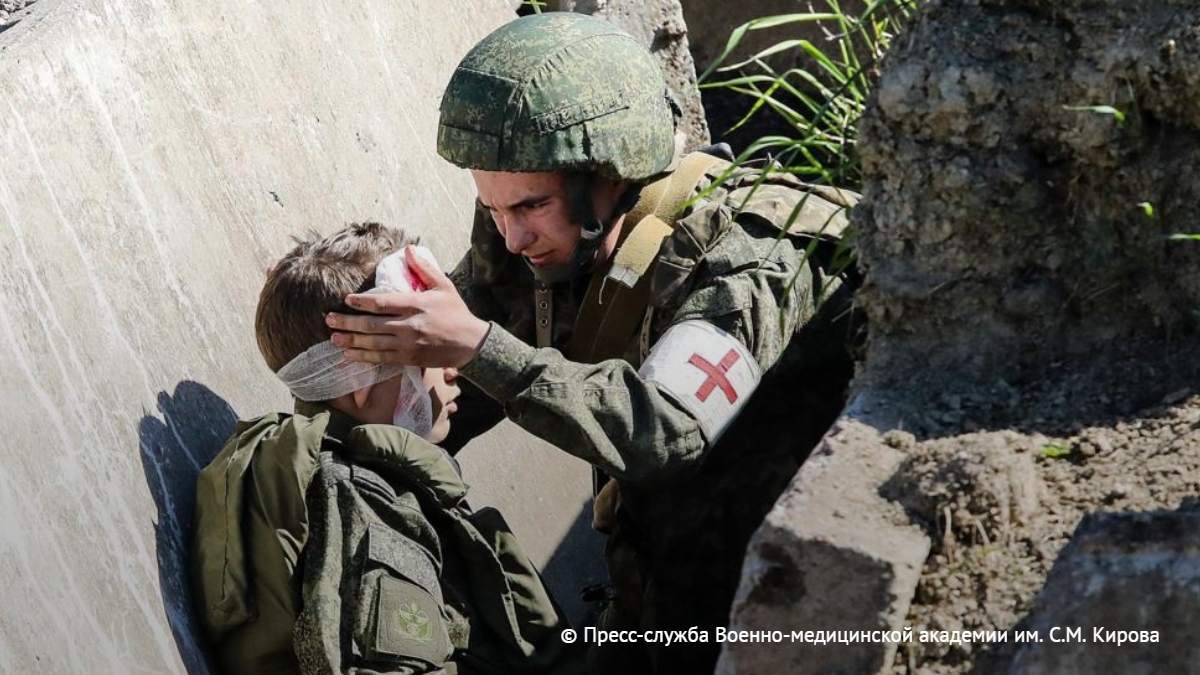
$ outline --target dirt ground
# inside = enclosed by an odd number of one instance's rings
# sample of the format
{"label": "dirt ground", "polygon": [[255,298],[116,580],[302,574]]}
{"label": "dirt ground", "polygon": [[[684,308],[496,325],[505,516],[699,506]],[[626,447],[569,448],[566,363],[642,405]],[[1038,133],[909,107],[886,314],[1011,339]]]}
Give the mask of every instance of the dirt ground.
{"label": "dirt ground", "polygon": [[[998,630],[1019,627],[1062,547],[1085,512],[1191,508],[1200,496],[1200,373],[1196,318],[1200,313],[1200,243],[1171,240],[1170,234],[1200,230],[1200,15],[1192,2],[1132,5],[1114,0],[932,0],[887,56],[872,106],[860,127],[865,180],[863,205],[854,213],[867,283],[859,298],[871,325],[867,355],[855,387],[887,394],[904,426],[887,440],[910,454],[884,490],[926,528],[934,543],[908,617],[914,630]],[[1004,673],[1009,652],[984,645],[925,644],[900,646],[893,672],[939,675]]]}
{"label": "dirt ground", "polygon": [[[929,531],[933,544],[906,623],[915,630],[1015,630],[1030,610],[1051,566],[1084,514],[1097,511],[1140,511],[1194,508],[1200,494],[1200,394],[1195,343],[1146,342],[1107,355],[1102,365],[1058,364],[1048,367],[1043,379],[1017,386],[1001,382],[964,395],[945,395],[942,412],[914,417],[914,433],[891,431],[886,440],[909,455],[884,492],[901,503]],[[1004,672],[1014,644],[913,644],[900,646],[893,669],[894,675],[990,674]],[[1139,388],[1140,397],[1126,394]]]}

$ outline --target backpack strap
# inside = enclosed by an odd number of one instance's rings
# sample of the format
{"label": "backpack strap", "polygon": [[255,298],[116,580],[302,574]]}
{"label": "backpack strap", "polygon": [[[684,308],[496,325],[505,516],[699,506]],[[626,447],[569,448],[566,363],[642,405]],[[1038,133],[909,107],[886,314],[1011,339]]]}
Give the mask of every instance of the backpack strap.
{"label": "backpack strap", "polygon": [[683,157],[674,171],[670,174],[645,186],[638,201],[625,217],[627,222],[636,224],[649,215],[655,215],[665,222],[673,226],[683,205],[692,197],[699,182],[710,169],[727,169],[731,163],[719,157],[702,152],[694,152]]}
{"label": "backpack strap", "polygon": [[672,232],[684,205],[694,194],[697,186],[709,170],[730,165],[725,160],[698,151],[684,157],[674,172],[645,186],[637,203],[625,216],[626,224],[613,257],[593,275],[574,327],[567,353],[572,360],[591,363],[621,356],[643,321],[650,299],[650,270],[664,241]]}

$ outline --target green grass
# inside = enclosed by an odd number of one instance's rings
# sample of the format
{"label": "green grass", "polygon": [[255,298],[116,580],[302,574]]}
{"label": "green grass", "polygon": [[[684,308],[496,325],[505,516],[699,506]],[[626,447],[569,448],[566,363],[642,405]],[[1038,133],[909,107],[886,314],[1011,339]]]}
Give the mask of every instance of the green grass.
{"label": "green grass", "polygon": [[[918,4],[916,0],[873,0],[857,15],[844,10],[838,0],[824,0],[823,10],[757,18],[734,29],[722,53],[700,76],[701,90],[724,89],[749,98],[748,110],[728,131],[736,130],[758,116],[770,115],[784,133],[762,136],[739,153],[739,162],[769,154],[779,165],[779,169],[813,182],[857,189],[863,180],[856,150],[858,122],[877,75],[877,65],[903,24]],[[738,62],[729,62],[741,43],[754,31],[782,29],[806,24],[820,29],[824,39],[786,38]],[[771,65],[771,59],[792,51],[799,66],[780,71]]]}
{"label": "green grass", "polygon": [[[748,99],[747,112],[725,132],[735,131],[756,119],[780,131],[756,138],[736,155],[735,168],[768,156],[772,160],[758,180],[766,180],[772,172],[789,173],[807,182],[860,191],[863,177],[857,150],[858,124],[877,78],[879,62],[918,5],[920,0],[869,0],[860,13],[845,11],[838,0],[816,0],[824,5],[811,11],[757,18],[734,28],[721,55],[699,75],[701,90],[723,90]],[[731,57],[750,33],[763,30],[784,31],[790,27],[806,27],[805,36],[819,32],[822,38],[787,37],[735,63]],[[827,272],[839,276],[856,266],[855,234],[849,228],[840,235]],[[789,217],[788,227],[805,207],[802,199]],[[771,64],[785,60],[798,65],[781,70]],[[812,256],[817,245],[815,238],[805,254]]]}
{"label": "green grass", "polygon": [[1079,112],[1088,112],[1103,115],[1111,115],[1117,124],[1123,124],[1126,120],[1126,115],[1123,111],[1112,106],[1104,105],[1094,105],[1092,106],[1063,106],[1064,110]]}
{"label": "green grass", "polygon": [[1041,454],[1045,457],[1052,459],[1059,459],[1069,457],[1072,452],[1071,448],[1063,444],[1049,443],[1042,446],[1041,450]]}

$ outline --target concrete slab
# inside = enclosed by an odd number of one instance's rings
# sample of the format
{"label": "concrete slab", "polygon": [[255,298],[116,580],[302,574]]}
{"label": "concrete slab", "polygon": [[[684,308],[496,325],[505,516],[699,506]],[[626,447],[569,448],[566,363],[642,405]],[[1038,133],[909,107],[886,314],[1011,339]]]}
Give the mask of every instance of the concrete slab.
{"label": "concrete slab", "polygon": [[[469,176],[437,158],[434,147],[438,99],[455,63],[476,40],[512,15],[508,0],[473,0],[430,7],[414,0],[325,3],[40,0],[25,19],[0,36],[0,260],[0,307],[7,317],[0,328],[0,418],[7,434],[0,456],[0,579],[0,672],[206,673],[183,580],[183,541],[190,522],[194,474],[217,450],[236,418],[289,407],[286,391],[260,362],[252,330],[253,309],[264,270],[289,246],[289,237],[311,228],[327,231],[351,220],[376,219],[415,230],[447,266],[466,249],[473,194]],[[511,428],[465,452],[468,478],[477,489],[475,502],[499,504],[540,564],[570,559],[581,550],[561,541],[576,534],[590,484],[586,466],[534,444]],[[593,579],[576,560],[555,577],[564,592]],[[578,557],[599,567],[599,553]]]}
{"label": "concrete slab", "polygon": [[1036,631],[1037,639],[1023,644],[1006,672],[1024,675],[1082,675],[1096,673],[1194,673],[1200,660],[1200,630],[1195,623],[1195,611],[1200,602],[1200,511],[1183,512],[1101,513],[1086,515],[1052,569],[1033,611],[1017,630]]}
{"label": "concrete slab", "polygon": [[785,640],[780,643],[734,642],[724,646],[716,672],[721,675],[757,675],[884,672],[889,668],[897,646],[891,642],[816,643],[789,638],[793,631],[889,631],[901,629],[931,543],[898,505],[881,496],[880,489],[900,464],[904,453],[885,445],[879,431],[855,413],[853,404],[837,422],[804,465],[751,541],[731,615],[731,631],[781,631]]}

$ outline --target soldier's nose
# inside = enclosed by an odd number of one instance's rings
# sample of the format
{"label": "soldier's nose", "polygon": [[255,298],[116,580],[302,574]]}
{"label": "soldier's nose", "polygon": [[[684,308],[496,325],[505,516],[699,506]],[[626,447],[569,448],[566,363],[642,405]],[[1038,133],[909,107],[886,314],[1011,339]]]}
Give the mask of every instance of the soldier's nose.
{"label": "soldier's nose", "polygon": [[504,234],[505,241],[507,250],[513,254],[520,254],[530,246],[534,242],[534,237],[531,231],[519,225],[510,222]]}

